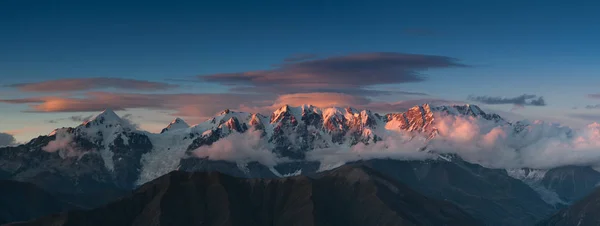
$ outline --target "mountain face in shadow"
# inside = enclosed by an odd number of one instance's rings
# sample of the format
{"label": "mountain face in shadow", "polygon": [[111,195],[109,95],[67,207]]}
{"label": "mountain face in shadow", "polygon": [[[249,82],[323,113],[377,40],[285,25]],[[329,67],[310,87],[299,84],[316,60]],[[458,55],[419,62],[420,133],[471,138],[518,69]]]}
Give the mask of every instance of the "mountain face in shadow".
{"label": "mountain face in shadow", "polygon": [[600,225],[600,215],[597,213],[600,209],[600,188],[581,200],[577,201],[572,205],[566,208],[561,210],[553,215],[547,219],[542,221],[537,224],[539,226],[593,226]]}
{"label": "mountain face in shadow", "polygon": [[578,201],[593,192],[600,181],[600,172],[599,172],[588,166],[564,166],[549,170],[545,175],[541,182],[547,188],[557,193],[561,199],[570,202]]}
{"label": "mountain face in shadow", "polygon": [[431,198],[447,200],[455,204],[476,218],[481,219],[489,225],[532,225],[556,211],[553,207],[542,200],[536,192],[523,182],[507,175],[506,171],[498,169],[490,169],[455,158],[450,161],[409,161],[387,160],[371,160],[362,162],[363,164],[403,183],[415,190]]}
{"label": "mountain face in shadow", "polygon": [[363,166],[349,165],[311,177],[301,176],[276,179],[242,179],[215,172],[197,172],[193,173],[177,171],[170,173],[142,186],[130,195],[101,208],[85,211],[76,211],[48,216],[29,222],[11,224],[18,225],[153,225],[304,225],[334,226],[361,225],[482,225],[482,223],[449,202],[428,198],[399,183]]}
{"label": "mountain face in shadow", "polygon": [[2,180],[4,181],[0,181],[0,211],[0,224],[27,220],[51,214],[69,210],[77,209],[78,207],[73,204],[64,201],[39,188],[32,184],[20,182]]}

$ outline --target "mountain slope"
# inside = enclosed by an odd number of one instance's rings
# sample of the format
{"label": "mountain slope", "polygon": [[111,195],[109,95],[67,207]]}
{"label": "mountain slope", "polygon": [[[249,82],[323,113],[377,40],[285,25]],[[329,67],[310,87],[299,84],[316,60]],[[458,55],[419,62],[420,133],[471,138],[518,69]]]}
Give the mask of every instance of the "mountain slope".
{"label": "mountain slope", "polygon": [[29,220],[33,219],[54,213],[59,213],[64,211],[78,209],[75,205],[64,201],[33,185],[28,183],[2,180],[0,183],[0,211],[0,224],[12,222]]}
{"label": "mountain slope", "polygon": [[139,176],[142,155],[152,150],[152,144],[145,132],[138,131],[111,111],[107,110],[90,120],[77,127],[57,129],[47,136],[40,136],[26,144],[15,147],[0,148],[0,168],[2,179],[9,179],[33,183],[51,192],[66,193],[93,193],[110,189],[132,189]]}
{"label": "mountain slope", "polygon": [[581,200],[577,201],[572,205],[566,208],[561,210],[550,217],[542,221],[537,224],[539,226],[590,226],[600,225],[600,215],[598,215],[598,210],[600,210],[600,188]]}
{"label": "mountain slope", "polygon": [[401,184],[382,176],[370,169],[356,166],[345,166],[335,170],[323,173],[312,179],[303,176],[279,179],[239,179],[219,173],[195,173],[173,172],[142,186],[131,196],[122,199],[104,207],[89,211],[77,211],[45,217],[34,221],[12,225],[183,225],[345,225],[483,225],[481,223],[450,203],[427,198]]}
{"label": "mountain slope", "polygon": [[452,161],[409,161],[387,160],[369,160],[362,163],[388,176],[404,183],[411,188],[429,197],[446,200],[455,204],[476,218],[481,219],[489,225],[532,225],[536,222],[548,216],[555,211],[553,207],[542,200],[535,191],[520,181],[511,177],[503,170],[485,168],[481,166],[465,162],[455,157]]}
{"label": "mountain slope", "polygon": [[545,173],[544,177],[541,182],[547,189],[554,191],[559,195],[561,199],[571,202],[577,201],[586,196],[596,189],[597,186],[600,182],[600,172],[597,171],[588,166],[566,166],[552,169]]}

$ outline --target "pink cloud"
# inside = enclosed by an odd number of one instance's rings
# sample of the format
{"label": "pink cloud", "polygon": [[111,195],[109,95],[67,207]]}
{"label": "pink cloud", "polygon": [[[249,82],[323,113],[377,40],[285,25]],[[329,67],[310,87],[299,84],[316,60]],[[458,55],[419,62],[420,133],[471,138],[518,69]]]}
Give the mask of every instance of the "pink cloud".
{"label": "pink cloud", "polygon": [[369,103],[371,101],[369,99],[362,97],[356,96],[340,93],[297,93],[293,94],[280,95],[275,101],[274,106],[278,107],[286,104],[294,106],[309,104],[318,107],[347,106],[361,106]]}

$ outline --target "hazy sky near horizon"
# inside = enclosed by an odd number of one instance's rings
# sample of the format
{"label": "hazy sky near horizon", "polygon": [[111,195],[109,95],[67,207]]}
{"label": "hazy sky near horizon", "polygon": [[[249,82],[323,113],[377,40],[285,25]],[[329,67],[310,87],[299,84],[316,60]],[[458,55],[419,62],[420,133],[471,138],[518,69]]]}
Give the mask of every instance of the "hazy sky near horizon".
{"label": "hazy sky near horizon", "polygon": [[320,106],[351,106],[385,112],[403,110],[412,105],[426,103],[474,103],[506,117],[540,119],[578,126],[600,120],[600,41],[600,2],[592,1],[265,1],[94,1],[31,1],[7,0],[0,3],[0,132],[13,134],[20,143],[58,127],[78,125],[85,118],[109,107],[151,131],[158,131],[177,116],[195,124],[226,108],[267,113],[281,104],[312,104]]}

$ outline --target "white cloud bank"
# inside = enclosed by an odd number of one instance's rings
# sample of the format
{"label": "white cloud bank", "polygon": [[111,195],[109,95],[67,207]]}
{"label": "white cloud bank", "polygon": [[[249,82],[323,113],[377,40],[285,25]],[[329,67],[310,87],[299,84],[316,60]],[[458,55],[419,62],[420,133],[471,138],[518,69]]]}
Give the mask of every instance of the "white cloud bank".
{"label": "white cloud bank", "polygon": [[528,168],[545,169],[568,165],[595,165],[600,163],[600,124],[594,123],[580,130],[572,130],[571,128],[541,121],[527,122],[522,122],[523,131],[517,133],[512,126],[498,126],[484,120],[473,118],[464,118],[448,116],[439,120],[436,124],[441,136],[432,141],[431,147],[442,153],[455,153],[470,162],[477,163],[490,168]]}
{"label": "white cloud bank", "polygon": [[261,137],[262,131],[251,130],[244,133],[233,133],[226,137],[220,139],[211,145],[209,146],[202,146],[194,151],[194,155],[198,157],[207,157],[211,160],[225,160],[240,163],[247,163],[255,161],[267,166],[274,166],[286,159],[277,158],[276,154],[271,151],[272,149],[267,141]]}

